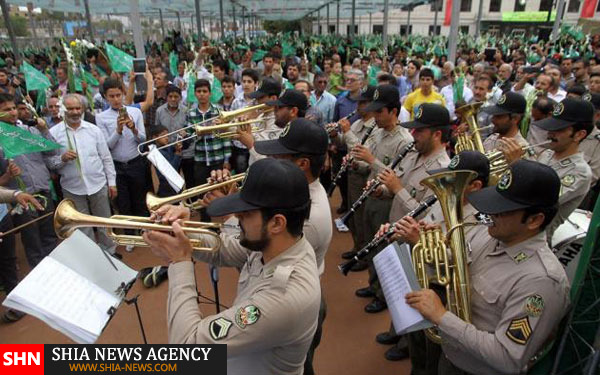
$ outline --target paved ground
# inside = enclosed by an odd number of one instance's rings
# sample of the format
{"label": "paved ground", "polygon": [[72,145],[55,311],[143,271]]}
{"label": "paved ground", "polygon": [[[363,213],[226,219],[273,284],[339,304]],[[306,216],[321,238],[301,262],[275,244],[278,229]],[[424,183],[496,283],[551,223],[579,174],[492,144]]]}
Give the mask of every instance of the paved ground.
{"label": "paved ground", "polygon": [[[316,354],[315,367],[317,374],[341,374],[345,375],[364,374],[410,374],[410,361],[390,362],[382,358],[387,347],[377,344],[374,339],[377,333],[389,329],[389,316],[387,311],[375,315],[364,313],[363,308],[369,300],[354,297],[354,290],[365,285],[368,277],[367,272],[351,273],[345,278],[337,269],[337,264],[341,261],[340,254],[350,248],[352,243],[351,236],[347,233],[339,233],[334,228],[334,237],[326,259],[326,268],[322,283],[328,306],[327,318],[324,324],[324,336]],[[149,343],[167,343],[166,308],[167,283],[153,289],[147,289],[138,281],[129,293],[129,297],[139,294],[139,302],[146,332]],[[11,324],[0,324],[0,343],[71,343],[69,339],[33,317],[27,316],[18,322]],[[118,311],[101,336],[97,343],[129,344],[143,343],[134,306],[123,305]],[[234,297],[238,274],[235,269],[221,269],[220,274],[219,292],[222,304],[229,305]],[[157,260],[148,249],[138,248],[131,253],[120,251],[124,256],[124,262],[136,269],[155,265]],[[195,267],[202,294],[210,298],[214,295],[208,272],[208,265],[199,264]],[[22,278],[28,270],[22,248],[18,248],[19,265]],[[216,312],[213,304],[208,303],[199,305],[203,313],[209,315]],[[338,206],[339,198],[336,194],[332,200],[333,210]]]}

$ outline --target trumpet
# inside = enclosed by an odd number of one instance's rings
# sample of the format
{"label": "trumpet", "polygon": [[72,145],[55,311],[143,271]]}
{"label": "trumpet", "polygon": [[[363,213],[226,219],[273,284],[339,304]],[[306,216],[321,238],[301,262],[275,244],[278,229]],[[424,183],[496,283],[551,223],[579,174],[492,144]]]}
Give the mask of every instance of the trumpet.
{"label": "trumpet", "polygon": [[[157,148],[158,150],[170,147],[178,143],[188,141],[215,131],[228,130],[232,127],[267,121],[265,118],[238,122],[231,122],[235,118],[241,116],[249,112],[257,111],[263,114],[273,112],[275,109],[264,104],[251,106],[232,111],[221,111],[218,116],[213,117],[168,133],[155,139],[143,142],[138,145],[138,153],[142,156],[148,155],[149,151],[142,151],[148,146],[156,141],[156,139],[164,138],[168,138],[182,134],[190,134],[174,141]],[[214,135],[221,138],[231,138],[236,132],[226,132]],[[200,125],[215,121],[219,122],[222,124],[204,127]]]}
{"label": "trumpet", "polygon": [[[171,226],[154,223],[149,218],[143,217],[118,215],[114,215],[109,218],[100,217],[84,214],[76,210],[74,202],[70,199],[65,199],[60,202],[55,211],[54,222],[54,228],[57,235],[60,239],[64,239],[70,236],[77,228],[90,227],[108,228],[108,236],[119,245],[129,245],[141,247],[148,247],[149,245],[145,242],[141,236],[131,235],[123,235],[114,233],[115,228],[127,229],[152,230],[167,232],[172,232]],[[221,224],[190,221],[184,221],[182,225],[186,235],[193,234],[198,234],[209,235],[217,240],[217,244],[213,247],[207,247],[203,245],[204,240],[189,238],[194,251],[210,252],[218,250],[221,244],[219,234],[210,229],[219,229],[223,226]]]}
{"label": "trumpet", "polygon": [[[162,206],[166,204],[170,204],[185,200],[208,192],[217,189],[242,181],[245,177],[245,173],[242,173],[231,176],[229,180],[214,184],[208,183],[187,189],[176,195],[161,198],[149,192],[146,196],[146,205],[150,211],[154,211]],[[196,203],[189,204],[190,208],[196,208]]]}
{"label": "trumpet", "polygon": [[[499,180],[500,176],[509,166],[508,162],[504,154],[501,150],[496,149],[484,154],[488,159],[490,164],[490,168],[489,177],[490,184],[495,184]],[[548,144],[553,141],[548,140],[540,143],[521,147],[523,154],[537,147],[543,146]]]}
{"label": "trumpet", "polygon": [[469,134],[458,134],[455,149],[457,154],[465,150],[474,150],[485,153],[480,133],[483,128],[478,127],[476,115],[483,103],[484,102],[478,102],[458,107],[455,111],[456,115],[460,116],[465,121],[466,121],[469,127]]}

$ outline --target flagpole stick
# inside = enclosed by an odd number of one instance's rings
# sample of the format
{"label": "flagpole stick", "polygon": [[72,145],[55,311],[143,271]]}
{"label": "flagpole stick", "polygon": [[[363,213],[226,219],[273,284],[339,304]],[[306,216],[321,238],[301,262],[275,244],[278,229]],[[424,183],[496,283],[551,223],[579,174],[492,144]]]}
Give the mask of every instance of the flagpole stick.
{"label": "flagpole stick", "polygon": [[20,225],[11,229],[8,231],[0,233],[0,238],[2,238],[13,233],[14,233],[27,226],[41,220],[54,214],[54,211],[52,211],[27,222]]}

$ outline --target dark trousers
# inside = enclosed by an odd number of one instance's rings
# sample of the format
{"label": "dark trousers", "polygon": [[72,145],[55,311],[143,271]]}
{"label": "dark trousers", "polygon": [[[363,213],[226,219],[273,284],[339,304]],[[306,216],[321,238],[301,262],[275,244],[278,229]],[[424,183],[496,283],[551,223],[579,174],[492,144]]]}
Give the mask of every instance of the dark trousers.
{"label": "dark trousers", "polygon": [[116,201],[119,214],[123,215],[150,216],[145,203],[145,198],[147,191],[147,161],[142,157],[137,157],[125,163],[114,161],[117,176],[116,177],[117,189],[118,193]]}
{"label": "dark trousers", "polygon": [[183,173],[185,181],[185,188],[190,188],[195,186],[194,167],[194,161],[193,157],[191,158],[186,158],[181,160],[180,168]]}
{"label": "dark trousers", "polygon": [[326,317],[327,307],[323,294],[321,292],[321,301],[318,318],[318,323],[317,328],[306,357],[304,365],[304,375],[315,375],[313,364],[314,354],[316,349],[320,343],[322,336],[322,329],[323,323]]}
{"label": "dark trousers", "polygon": [[[389,214],[392,203],[392,199],[381,199],[370,197],[369,196],[363,204],[364,208],[365,238],[370,239],[374,237],[381,225],[389,221]],[[381,286],[378,279],[372,259],[384,246],[383,244],[379,249],[370,252],[366,259],[369,261],[369,284],[372,290],[374,291],[377,298],[383,301],[385,300]]]}
{"label": "dark trousers", "polygon": [[[353,202],[348,202],[348,176],[346,172],[340,179],[337,183],[342,199],[341,207],[348,209],[350,204]],[[343,157],[348,153],[345,151],[338,151],[339,152],[331,154],[332,160],[332,167],[331,171],[333,177],[341,167]]]}
{"label": "dark trousers", "polygon": [[[16,243],[14,234],[10,234],[2,238],[2,242],[0,242],[0,284],[2,284],[7,295],[11,292],[18,283],[16,261],[15,247]],[[10,213],[8,214],[0,221],[0,232],[6,232],[14,227]]]}
{"label": "dark trousers", "polygon": [[[21,229],[21,240],[25,249],[26,257],[29,265],[33,268],[46,256],[52,252],[57,245],[57,237],[54,230],[52,217],[49,216],[44,219],[29,225]],[[28,210],[19,215],[14,215],[12,219],[14,226],[18,226],[54,210],[54,203],[49,192],[40,192],[36,193],[46,197],[47,204],[44,211],[36,211]]]}
{"label": "dark trousers", "polygon": [[[223,162],[207,165],[203,162],[196,162],[194,165],[194,173],[195,185],[201,185],[207,183],[207,179],[209,178],[212,171],[214,170],[218,170],[223,168]],[[199,212],[201,221],[210,221],[210,217],[206,213],[206,209],[201,209]]]}
{"label": "dark trousers", "polygon": [[231,165],[233,170],[237,173],[245,173],[249,165],[249,153],[248,149],[239,148],[234,146],[232,149]]}
{"label": "dark trousers", "polygon": [[423,330],[419,331],[408,333],[408,346],[411,363],[411,375],[434,375],[438,374],[438,365],[440,356],[442,353],[441,346],[433,342],[427,338]]}
{"label": "dark trousers", "polygon": [[471,374],[453,365],[447,357],[442,353],[441,354],[439,360],[438,366],[438,370],[437,374],[440,375],[471,375]]}

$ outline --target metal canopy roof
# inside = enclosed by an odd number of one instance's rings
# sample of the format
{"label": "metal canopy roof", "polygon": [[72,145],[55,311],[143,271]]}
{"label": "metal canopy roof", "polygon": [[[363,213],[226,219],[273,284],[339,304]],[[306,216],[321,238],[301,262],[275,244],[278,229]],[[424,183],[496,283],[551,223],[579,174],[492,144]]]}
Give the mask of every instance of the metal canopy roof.
{"label": "metal canopy roof", "polygon": [[[325,18],[327,5],[329,3],[330,19],[335,19],[337,12],[337,0],[263,0],[259,1],[247,0],[223,0],[223,11],[225,17],[232,18],[233,8],[235,2],[236,18],[240,19],[244,7],[247,16],[253,15],[266,20],[293,20],[302,18],[321,7],[321,18]],[[142,15],[155,13],[161,8],[164,14],[178,12],[182,15],[187,15],[195,13],[195,0],[139,0],[139,8]],[[35,7],[53,11],[85,13],[84,0],[7,0],[10,5],[26,6],[29,2]],[[103,14],[124,15],[129,14],[130,5],[128,0],[89,0],[90,13],[94,15]],[[383,11],[384,0],[356,0],[355,12],[356,16]],[[215,16],[219,14],[219,0],[201,0],[200,5],[202,16]],[[347,18],[351,16],[352,0],[340,0],[340,18]],[[399,8],[411,4],[422,2],[424,0],[389,0],[390,8]]]}

